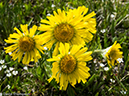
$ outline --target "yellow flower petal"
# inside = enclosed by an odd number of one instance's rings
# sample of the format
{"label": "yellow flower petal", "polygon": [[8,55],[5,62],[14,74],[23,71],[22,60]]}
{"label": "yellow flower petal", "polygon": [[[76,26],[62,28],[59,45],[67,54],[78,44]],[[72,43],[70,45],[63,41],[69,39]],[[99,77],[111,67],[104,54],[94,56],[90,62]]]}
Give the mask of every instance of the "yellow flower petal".
{"label": "yellow flower petal", "polygon": [[58,53],[59,42],[57,42],[53,52],[52,56],[56,56]]}
{"label": "yellow flower petal", "polygon": [[[10,43],[14,44],[4,48],[6,53],[12,52],[12,54],[11,55],[13,60],[16,60],[18,57],[18,61],[19,63],[22,59],[22,63],[25,64],[30,64],[28,63],[32,61],[32,58],[36,63],[40,57],[41,58],[40,54],[39,53],[40,50],[43,54],[43,47],[42,49],[43,42],[42,44],[43,40],[41,37],[40,39],[41,35],[34,35],[37,29],[37,27],[35,24],[29,31],[28,26],[27,24],[23,25],[22,24],[20,25],[22,32],[23,30],[23,34],[21,31],[20,33],[20,30],[15,27],[14,30],[18,31],[17,32],[17,33],[10,34],[10,35],[7,40],[5,40],[6,43]],[[22,58],[23,56],[23,60]]]}
{"label": "yellow flower petal", "polygon": [[[59,84],[60,86],[60,90],[66,90],[69,82],[74,88],[78,80],[78,82],[79,84],[81,80],[84,84],[86,81],[86,79],[90,77],[90,73],[87,71],[91,70],[86,66],[86,62],[84,61],[88,61],[92,59],[92,57],[90,55],[93,53],[90,51],[85,53],[85,52],[87,49],[88,48],[83,48],[80,50],[81,47],[76,45],[73,45],[71,49],[70,48],[70,47],[69,43],[64,43],[66,44],[60,43],[60,47],[59,48],[60,54],[57,55],[52,57],[52,58],[46,60],[49,61],[56,61],[51,65],[53,65],[52,69],[52,73],[53,73],[51,78],[49,79],[49,83],[54,77],[57,82],[57,83],[61,83]],[[68,53],[69,49],[70,49],[70,53]],[[79,61],[78,59],[79,57]],[[77,55],[78,54],[80,55]]]}
{"label": "yellow flower petal", "polygon": [[51,31],[51,26],[43,25],[39,25],[41,26],[37,29],[41,31],[45,31],[50,29]]}
{"label": "yellow flower petal", "polygon": [[22,61],[23,64],[26,64],[27,60],[27,53],[25,53],[25,54]]}
{"label": "yellow flower petal", "polygon": [[[96,15],[95,12],[91,12],[90,14],[87,14],[88,10],[89,9],[84,6],[80,6],[76,9],[70,9],[66,11],[61,11],[61,9],[57,9],[57,13],[56,11],[53,11],[53,15],[45,17],[49,20],[43,19],[41,20],[41,24],[42,23],[38,29],[44,32],[42,36],[43,36],[44,40],[43,44],[50,45],[49,48],[50,50],[52,46],[52,45],[57,43],[60,42],[65,43],[63,44],[68,43],[72,45],[79,45],[84,46],[86,41],[87,43],[91,41],[93,37],[94,36],[92,35],[96,33],[96,18],[94,18],[92,17]],[[55,49],[53,54],[59,53],[57,51],[57,49],[58,45],[56,45]],[[80,32],[81,30],[81,34]],[[90,33],[94,33],[92,34]]]}
{"label": "yellow flower petal", "polygon": [[52,46],[56,41],[55,39],[52,40],[48,42],[50,43],[46,43],[44,46],[48,48],[50,51],[50,49]]}
{"label": "yellow flower petal", "polygon": [[68,54],[69,50],[70,47],[68,43],[65,43],[65,53]]}
{"label": "yellow flower petal", "polygon": [[24,52],[22,51],[20,51],[19,54],[18,58],[18,62],[20,62]]}
{"label": "yellow flower petal", "polygon": [[95,12],[93,12],[89,14],[84,17],[85,22],[86,21],[92,17],[96,15]]}
{"label": "yellow flower petal", "polygon": [[29,64],[31,57],[29,52],[27,52],[27,59],[26,64]]}
{"label": "yellow flower petal", "polygon": [[47,61],[59,61],[61,59],[58,57],[54,57],[50,59],[47,59]]}
{"label": "yellow flower petal", "polygon": [[59,83],[60,79],[61,72],[60,70],[57,74],[56,79],[57,83]]}
{"label": "yellow flower petal", "polygon": [[64,52],[65,48],[65,45],[64,47],[63,43],[60,42],[60,47],[59,48],[60,54],[65,55],[65,50]]}
{"label": "yellow flower petal", "polygon": [[13,38],[18,39],[21,37],[19,34],[15,33],[12,34],[11,33],[9,39]]}
{"label": "yellow flower petal", "polygon": [[37,26],[35,24],[30,30],[30,34],[29,35],[30,37],[34,36],[37,29]]}
{"label": "yellow flower petal", "polygon": [[7,39],[9,40],[4,40],[5,42],[10,43],[17,43],[18,41],[19,40]]}
{"label": "yellow flower petal", "polygon": [[20,26],[24,34],[28,35],[28,25],[26,24],[27,25],[23,25],[21,24]]}
{"label": "yellow flower petal", "polygon": [[78,52],[81,47],[82,46],[73,45],[73,46],[70,51],[70,54],[74,55],[77,51]]}
{"label": "yellow flower petal", "polygon": [[89,48],[85,47],[83,48],[76,53],[75,56],[76,57],[82,54],[88,50],[88,49]]}
{"label": "yellow flower petal", "polygon": [[44,20],[42,18],[41,23],[50,24],[50,22],[46,20]]}
{"label": "yellow flower petal", "polygon": [[19,30],[19,28],[18,30],[15,26],[14,30],[16,30],[19,35],[23,35]]}
{"label": "yellow flower petal", "polygon": [[[105,56],[107,59],[108,64],[110,68],[115,65],[117,64],[118,63],[119,63],[117,60],[118,58],[122,58],[123,51],[122,53],[120,50],[121,47],[119,43],[118,44],[116,40],[114,43],[114,44],[106,49],[105,48],[106,51]],[[117,61],[118,62],[116,64],[115,63],[115,61]],[[104,50],[104,52],[105,52],[105,51]]]}

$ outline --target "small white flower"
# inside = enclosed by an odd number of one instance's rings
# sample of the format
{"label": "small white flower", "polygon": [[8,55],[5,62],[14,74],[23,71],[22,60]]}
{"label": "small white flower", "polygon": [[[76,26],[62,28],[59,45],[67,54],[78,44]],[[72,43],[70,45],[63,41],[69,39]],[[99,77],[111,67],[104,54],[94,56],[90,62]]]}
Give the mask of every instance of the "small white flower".
{"label": "small white flower", "polygon": [[32,90],[33,94],[35,91],[33,88]]}
{"label": "small white flower", "polygon": [[48,13],[47,16],[50,16],[52,14]]}
{"label": "small white flower", "polygon": [[105,62],[105,59],[102,59],[102,62]]}
{"label": "small white flower", "polygon": [[107,30],[103,29],[99,32],[105,33],[106,31]]}
{"label": "small white flower", "polygon": [[116,16],[113,14],[111,14],[111,18],[114,18]]}
{"label": "small white flower", "polygon": [[10,70],[6,70],[5,73],[10,73]]}
{"label": "small white flower", "polygon": [[0,67],[0,72],[2,69],[2,67]]}
{"label": "small white flower", "polygon": [[115,80],[111,79],[109,80],[113,83],[115,83]]}
{"label": "small white flower", "polygon": [[106,80],[107,77],[105,76],[104,75],[103,80]]}
{"label": "small white flower", "polygon": [[124,94],[126,94],[126,91],[124,91]]}
{"label": "small white flower", "polygon": [[122,95],[123,94],[126,94],[126,91],[122,91],[124,90],[120,91]]}
{"label": "small white flower", "polygon": [[108,67],[104,67],[104,70],[107,71],[110,69]]}
{"label": "small white flower", "polygon": [[28,70],[28,67],[26,66],[22,69],[27,70]]}
{"label": "small white flower", "polygon": [[7,77],[10,77],[11,75],[11,73],[6,74]]}
{"label": "small white flower", "polygon": [[105,60],[106,58],[105,56],[106,54],[112,46],[111,46],[103,50],[102,51],[102,55]]}
{"label": "small white flower", "polygon": [[7,43],[4,44],[7,45]]}
{"label": "small white flower", "polygon": [[117,61],[120,63],[124,62],[122,58],[118,58]]}
{"label": "small white flower", "polygon": [[115,0],[111,0],[113,4],[115,1]]}
{"label": "small white flower", "polygon": [[70,9],[76,9],[74,7],[70,6]]}
{"label": "small white flower", "polygon": [[33,77],[32,73],[30,76],[31,77]]}
{"label": "small white flower", "polygon": [[103,63],[99,63],[100,67],[104,67],[105,65]]}
{"label": "small white flower", "polygon": [[67,2],[66,4],[67,8],[69,5]]}
{"label": "small white flower", "polygon": [[96,63],[97,63],[97,60],[95,58],[93,62]]}
{"label": "small white flower", "polygon": [[10,72],[11,71],[15,69],[13,67],[9,67]]}
{"label": "small white flower", "polygon": [[10,89],[10,85],[7,85],[8,89]]}
{"label": "small white flower", "polygon": [[51,6],[52,8],[56,6],[54,5],[53,3]]}
{"label": "small white flower", "polygon": [[47,55],[50,53],[46,52],[44,53]]}
{"label": "small white flower", "polygon": [[21,34],[26,35],[24,33]]}
{"label": "small white flower", "polygon": [[2,64],[5,63],[5,60],[0,60],[1,65]]}
{"label": "small white flower", "polygon": [[124,91],[124,94],[126,94],[126,91]]}
{"label": "small white flower", "polygon": [[70,52],[67,53],[70,54]]}
{"label": "small white flower", "polygon": [[115,80],[111,81],[114,83],[115,83]]}
{"label": "small white flower", "polygon": [[4,69],[8,67],[6,65],[2,65],[3,70]]}
{"label": "small white flower", "polygon": [[17,75],[18,73],[18,71],[13,71],[12,73],[13,75]]}
{"label": "small white flower", "polygon": [[7,53],[10,55],[13,53],[11,52]]}
{"label": "small white flower", "polygon": [[45,50],[47,50],[47,47],[44,47]]}

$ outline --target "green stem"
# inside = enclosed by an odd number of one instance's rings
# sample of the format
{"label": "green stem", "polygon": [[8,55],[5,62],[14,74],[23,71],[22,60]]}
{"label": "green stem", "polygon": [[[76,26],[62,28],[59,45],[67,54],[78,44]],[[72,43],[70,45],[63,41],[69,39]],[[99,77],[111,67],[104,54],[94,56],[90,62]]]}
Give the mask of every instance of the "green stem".
{"label": "green stem", "polygon": [[82,90],[82,92],[91,84],[92,84],[95,78],[97,77],[96,74],[93,74],[91,78],[90,76],[90,78],[86,83]]}
{"label": "green stem", "polygon": [[[44,61],[43,58],[40,64],[39,63],[40,67],[47,78],[49,78],[49,77],[46,72],[45,67],[45,63],[44,63],[46,60],[46,55],[42,56],[44,57]],[[43,55],[43,54],[42,53],[42,55]],[[43,64],[43,65],[42,66],[42,64]]]}
{"label": "green stem", "polygon": [[[120,82],[124,80],[125,78],[129,76],[129,74],[125,75],[120,81]],[[110,88],[107,90],[109,91],[115,86],[117,85],[115,84]]]}
{"label": "green stem", "polygon": [[67,94],[69,96],[75,96],[75,92],[71,85],[70,84],[68,85]]}
{"label": "green stem", "polygon": [[123,87],[126,92],[127,90],[120,80],[119,81],[118,76],[114,75],[118,83]]}
{"label": "green stem", "polygon": [[[114,74],[115,77],[118,83],[122,86],[125,91],[127,91],[127,90],[121,81],[126,77],[124,77],[120,80],[117,78],[119,77]],[[115,85],[108,90],[109,92]],[[114,69],[114,66],[112,66],[112,69]],[[127,73],[127,75],[128,75],[128,74]]]}
{"label": "green stem", "polygon": [[[118,83],[123,87],[126,92],[127,90],[120,80],[119,81],[118,76],[114,75]],[[114,66],[111,67],[114,68]]]}
{"label": "green stem", "polygon": [[94,50],[94,53],[102,53],[102,50]]}
{"label": "green stem", "polygon": [[5,81],[6,83],[7,79],[7,78],[1,83],[0,88],[1,93],[5,88],[1,90],[1,88]]}

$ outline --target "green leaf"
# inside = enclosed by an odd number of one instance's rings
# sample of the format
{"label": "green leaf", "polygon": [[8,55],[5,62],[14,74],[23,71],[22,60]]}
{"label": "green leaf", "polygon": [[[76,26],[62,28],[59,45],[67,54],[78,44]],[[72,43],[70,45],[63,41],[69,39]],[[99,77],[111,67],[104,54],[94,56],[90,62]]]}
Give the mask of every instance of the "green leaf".
{"label": "green leaf", "polygon": [[74,90],[71,86],[69,83],[67,91],[68,96],[75,96],[74,91]]}
{"label": "green leaf", "polygon": [[36,70],[37,75],[40,77],[41,75],[41,69],[39,65]]}
{"label": "green leaf", "polygon": [[84,87],[88,87],[94,80],[96,76],[94,73],[92,76],[88,81],[87,83],[86,81],[86,86]]}
{"label": "green leaf", "polygon": [[8,55],[5,56],[5,61],[8,62],[10,61],[10,56]]}
{"label": "green leaf", "polygon": [[95,92],[97,90],[98,82],[97,80],[94,86],[93,84],[93,92]]}
{"label": "green leaf", "polygon": [[2,10],[3,6],[3,2],[0,3],[0,7]]}
{"label": "green leaf", "polygon": [[99,92],[98,91],[95,95],[95,96],[99,96]]}
{"label": "green leaf", "polygon": [[117,37],[115,37],[117,36],[113,37],[112,43],[113,42],[117,41]]}

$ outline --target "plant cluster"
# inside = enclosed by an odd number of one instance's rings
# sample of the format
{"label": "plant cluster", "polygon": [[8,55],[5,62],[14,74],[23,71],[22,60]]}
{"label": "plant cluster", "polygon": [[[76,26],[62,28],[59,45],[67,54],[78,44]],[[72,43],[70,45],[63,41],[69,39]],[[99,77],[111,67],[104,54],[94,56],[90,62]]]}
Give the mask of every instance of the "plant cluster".
{"label": "plant cluster", "polygon": [[128,49],[129,41],[129,15],[128,2],[119,0],[104,0],[100,1],[98,0],[94,1],[76,0],[64,0],[66,1],[58,0],[50,1],[44,0],[31,1],[13,0],[3,2],[5,1],[0,2],[0,8],[1,12],[0,17],[4,19],[0,19],[0,41],[1,46],[0,49],[0,92],[5,94],[9,93],[16,94],[25,93],[31,95],[52,95],[85,96],[94,96],[121,95],[121,96],[129,94],[128,75],[129,75],[128,71],[129,55],[129,47]]}

